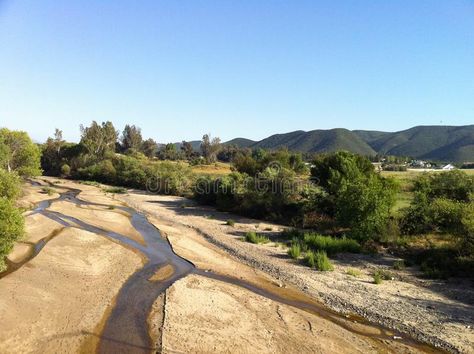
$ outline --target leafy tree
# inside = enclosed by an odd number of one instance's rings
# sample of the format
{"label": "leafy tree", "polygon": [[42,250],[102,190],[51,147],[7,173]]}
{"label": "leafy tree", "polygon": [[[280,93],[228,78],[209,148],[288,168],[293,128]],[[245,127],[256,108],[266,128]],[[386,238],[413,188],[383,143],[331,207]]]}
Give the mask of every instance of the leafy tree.
{"label": "leafy tree", "polygon": [[192,144],[186,141],[182,141],[181,147],[181,151],[182,151],[184,155],[187,160],[190,160],[195,157],[195,153]]}
{"label": "leafy tree", "polygon": [[123,130],[121,139],[123,150],[126,151],[130,149],[140,150],[143,141],[140,128],[135,126],[136,125],[129,125],[127,124]]}
{"label": "leafy tree", "polygon": [[146,140],[145,140],[142,145],[142,150],[145,155],[149,158],[152,158],[156,156],[158,149],[158,145],[155,140],[154,140],[150,138]]}
{"label": "leafy tree", "polygon": [[159,155],[160,159],[165,160],[178,160],[180,157],[179,152],[177,149],[176,145],[173,143],[169,143],[164,146],[163,147],[159,153]]}
{"label": "leafy tree", "polygon": [[37,145],[33,143],[26,132],[18,131],[11,131],[3,127],[0,131],[0,167],[5,169],[9,172],[15,171],[22,176],[35,176],[41,174],[40,163],[40,151]]}
{"label": "leafy tree", "polygon": [[90,127],[85,127],[82,125],[80,126],[81,132],[81,143],[89,154],[96,158],[101,159],[104,157],[107,152],[115,152],[115,144],[118,137],[118,133],[115,129],[113,125],[110,121],[104,122],[100,125],[95,121],[93,121]]}
{"label": "leafy tree", "polygon": [[370,161],[364,157],[346,152],[339,152],[323,156],[314,161],[314,166],[311,171],[313,180],[328,193],[321,206],[326,212],[335,217],[341,226],[349,227],[353,236],[363,240],[375,238],[381,234],[388,223],[391,209],[394,204],[397,186],[394,180],[385,178],[376,173]]}
{"label": "leafy tree", "polygon": [[203,156],[208,163],[212,163],[216,161],[217,157],[217,153],[218,153],[221,147],[221,142],[220,138],[216,137],[211,139],[211,137],[209,134],[205,134],[202,139],[201,146],[201,151]]}

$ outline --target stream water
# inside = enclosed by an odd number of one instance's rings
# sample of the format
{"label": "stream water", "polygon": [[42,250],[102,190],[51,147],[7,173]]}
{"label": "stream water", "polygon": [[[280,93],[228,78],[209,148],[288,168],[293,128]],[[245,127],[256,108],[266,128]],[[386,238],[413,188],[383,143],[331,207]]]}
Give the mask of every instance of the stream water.
{"label": "stream water", "polygon": [[[401,337],[400,341],[422,352],[440,352],[433,347],[419,343],[394,332],[369,323],[361,318],[354,317],[358,322],[376,329],[376,331],[368,331],[358,330],[351,326],[347,318],[332,311],[302,293],[296,297],[288,295],[284,290],[266,289],[240,279],[221,275],[196,269],[193,264],[175,254],[167,240],[163,238],[157,228],[149,222],[146,216],[132,208],[124,206],[113,207],[129,214],[133,227],[143,236],[144,244],[135,241],[123,235],[91,225],[74,217],[47,209],[54,203],[60,201],[70,202],[82,207],[90,206],[103,207],[109,207],[109,205],[85,201],[77,197],[81,190],[59,186],[54,186],[65,190],[58,198],[40,202],[32,212],[41,214],[57,222],[66,227],[74,227],[98,234],[114,241],[141,254],[146,259],[143,267],[135,272],[123,285],[116,298],[114,306],[103,327],[97,351],[101,353],[149,353],[153,350],[147,320],[153,304],[161,293],[162,293],[176,281],[191,273],[238,286],[275,301],[286,304],[317,315],[337,324],[356,334],[382,342],[392,340],[394,335]],[[10,268],[5,274],[14,271],[36,256],[55,235],[53,234],[48,237],[39,241],[35,246],[31,255],[21,263],[9,264]],[[150,281],[151,277],[163,267],[172,269],[171,275],[162,280]]]}

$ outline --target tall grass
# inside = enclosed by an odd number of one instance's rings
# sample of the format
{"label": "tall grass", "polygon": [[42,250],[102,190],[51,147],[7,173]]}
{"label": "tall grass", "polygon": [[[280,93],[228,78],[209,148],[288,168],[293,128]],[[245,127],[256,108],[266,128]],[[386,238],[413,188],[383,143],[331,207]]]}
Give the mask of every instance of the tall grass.
{"label": "tall grass", "polygon": [[268,238],[253,231],[249,232],[247,232],[245,236],[245,241],[248,242],[256,244],[268,243],[269,241],[269,239]]}
{"label": "tall grass", "polygon": [[298,259],[300,257],[301,253],[301,248],[299,243],[293,243],[289,249],[288,251],[288,255],[292,258],[294,259]]}
{"label": "tall grass", "polygon": [[304,235],[303,242],[308,245],[309,248],[315,251],[325,251],[327,254],[332,255],[343,252],[355,253],[359,253],[361,249],[360,244],[356,240],[345,238],[337,238],[329,236],[325,236],[317,234],[308,233]]}
{"label": "tall grass", "polygon": [[315,252],[311,251],[307,251],[305,256],[304,261],[309,267],[314,268],[315,268],[320,271],[332,271],[334,268],[327,255],[325,251],[319,251]]}

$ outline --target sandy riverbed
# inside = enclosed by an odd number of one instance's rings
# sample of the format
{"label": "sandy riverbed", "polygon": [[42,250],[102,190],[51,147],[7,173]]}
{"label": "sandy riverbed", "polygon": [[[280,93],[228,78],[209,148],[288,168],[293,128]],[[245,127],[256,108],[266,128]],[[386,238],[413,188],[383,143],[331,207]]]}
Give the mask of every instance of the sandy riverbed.
{"label": "sandy riverbed", "polygon": [[[375,268],[382,267],[388,268],[394,261],[389,257],[374,258],[360,255],[342,256],[335,260],[335,271],[327,273],[314,271],[291,260],[286,256],[286,249],[272,245],[254,245],[240,241],[241,237],[250,230],[271,234],[270,229],[274,231],[281,230],[282,226],[218,212],[211,208],[199,206],[180,197],[148,195],[138,191],[119,198],[149,213],[152,221],[169,236],[170,241],[180,255],[188,257],[201,267],[241,275],[229,261],[221,261],[222,257],[204,255],[210,248],[202,246],[202,240],[214,243],[238,260],[252,266],[252,272],[263,271],[281,283],[292,284],[334,309],[343,313],[350,312],[359,314],[373,321],[395,328],[426,341],[466,353],[474,353],[474,286],[469,280],[437,281],[423,280],[415,276],[416,270],[409,270],[401,272],[393,271],[396,275],[396,281],[387,281],[380,285],[372,284],[370,274]],[[346,274],[348,268],[358,269],[361,275],[358,279]],[[224,224],[227,219],[236,220],[236,225],[231,227]]]}
{"label": "sandy riverbed", "polygon": [[[106,204],[120,205],[124,202],[147,213],[149,218],[168,238],[176,253],[193,262],[198,268],[244,280],[250,284],[256,284],[270,292],[276,291],[293,297],[301,289],[313,297],[342,312],[358,312],[371,319],[418,334],[445,341],[464,352],[471,352],[474,339],[466,324],[472,322],[472,305],[468,301],[472,290],[464,285],[427,283],[417,279],[408,271],[400,275],[401,281],[386,282],[380,286],[371,285],[368,275],[372,267],[378,266],[388,260],[347,256],[335,261],[336,271],[329,273],[315,272],[289,260],[284,249],[270,245],[252,245],[239,240],[248,229],[266,232],[281,230],[281,226],[238,217],[199,206],[181,198],[149,195],[140,192],[114,196],[106,195],[98,188],[62,180],[61,185],[84,190],[78,198]],[[27,218],[28,234],[23,244],[36,242],[57,229],[57,233],[38,255],[18,270],[0,279],[0,315],[3,321],[0,325],[0,352],[73,352],[93,350],[98,341],[101,327],[123,282],[143,263],[141,257],[128,249],[97,235],[70,227],[63,230],[50,219],[30,214]],[[343,327],[326,318],[271,300],[235,285],[206,277],[204,273],[186,277],[173,284],[155,303],[149,317],[150,334],[155,347],[166,352],[339,352],[414,352],[417,347],[408,347],[396,340],[380,341],[370,337],[379,331],[348,319]],[[127,234],[131,239],[140,240],[131,227],[128,217],[119,211],[103,207],[77,207],[72,204],[59,202],[52,209],[109,230]],[[165,267],[149,278],[150,283],[168,278],[173,270]],[[362,278],[352,278],[344,273],[349,266],[362,270]],[[236,219],[235,228],[225,225],[225,219]],[[21,259],[22,245],[18,247],[13,259]],[[464,286],[464,297],[455,299],[460,293]],[[41,200],[34,190],[34,200]],[[370,335],[359,335],[358,330]]]}

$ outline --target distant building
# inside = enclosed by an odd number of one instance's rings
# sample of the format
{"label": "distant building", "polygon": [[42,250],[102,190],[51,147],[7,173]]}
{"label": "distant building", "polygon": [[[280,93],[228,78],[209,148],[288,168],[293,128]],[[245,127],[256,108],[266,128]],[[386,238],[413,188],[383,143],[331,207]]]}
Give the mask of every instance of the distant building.
{"label": "distant building", "polygon": [[451,170],[455,169],[455,166],[451,165],[453,164],[449,164],[444,166],[440,169],[445,170]]}

